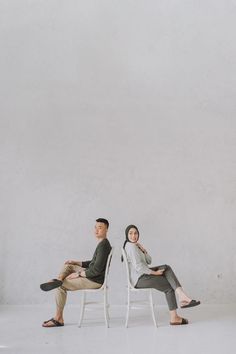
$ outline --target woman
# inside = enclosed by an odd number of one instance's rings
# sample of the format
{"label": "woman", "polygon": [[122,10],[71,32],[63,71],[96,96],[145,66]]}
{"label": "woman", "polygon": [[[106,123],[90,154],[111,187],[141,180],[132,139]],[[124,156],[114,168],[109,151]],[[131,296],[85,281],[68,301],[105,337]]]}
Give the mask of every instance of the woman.
{"label": "woman", "polygon": [[126,240],[123,247],[126,252],[130,270],[131,281],[136,288],[154,288],[165,293],[170,313],[170,325],[181,325],[188,324],[188,320],[179,316],[176,311],[177,307],[176,297],[175,293],[177,294],[181,308],[186,308],[196,306],[200,304],[200,301],[193,300],[186,295],[181,286],[176,276],[170,266],[165,265],[149,268],[148,265],[151,264],[151,258],[143,246],[138,242],[139,236],[139,229],[134,225],[130,225],[125,229]]}

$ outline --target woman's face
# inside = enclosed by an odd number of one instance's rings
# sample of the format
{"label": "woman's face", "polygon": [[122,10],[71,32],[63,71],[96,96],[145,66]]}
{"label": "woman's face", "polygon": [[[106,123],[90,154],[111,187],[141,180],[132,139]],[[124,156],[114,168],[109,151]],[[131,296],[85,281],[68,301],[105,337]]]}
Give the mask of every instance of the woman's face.
{"label": "woman's face", "polygon": [[139,236],[138,232],[135,228],[131,228],[128,233],[128,238],[130,242],[136,243],[138,240]]}

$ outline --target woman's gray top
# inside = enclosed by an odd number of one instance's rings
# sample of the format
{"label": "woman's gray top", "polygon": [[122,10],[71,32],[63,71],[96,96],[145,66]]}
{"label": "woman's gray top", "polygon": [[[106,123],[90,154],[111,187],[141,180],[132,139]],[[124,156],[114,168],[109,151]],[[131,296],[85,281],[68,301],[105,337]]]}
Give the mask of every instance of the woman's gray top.
{"label": "woman's gray top", "polygon": [[135,286],[140,276],[144,274],[151,274],[152,270],[148,268],[148,264],[151,264],[152,258],[151,260],[151,256],[148,253],[144,254],[137,245],[136,243],[127,242],[125,246],[125,250],[127,255],[127,257],[130,273],[131,282],[133,286]]}

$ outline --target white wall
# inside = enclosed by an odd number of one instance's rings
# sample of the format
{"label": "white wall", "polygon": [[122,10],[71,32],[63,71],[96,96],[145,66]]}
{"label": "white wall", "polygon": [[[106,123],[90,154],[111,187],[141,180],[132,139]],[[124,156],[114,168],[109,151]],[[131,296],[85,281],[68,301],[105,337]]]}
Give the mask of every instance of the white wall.
{"label": "white wall", "polygon": [[[208,0],[197,1],[183,0],[134,1],[22,0],[0,0],[0,94],[1,106],[0,129],[0,185],[1,191],[0,222],[0,302],[6,304],[53,303],[53,295],[39,291],[39,283],[57,275],[63,261],[69,258],[84,259],[90,258],[96,245],[93,234],[94,221],[98,217],[107,217],[111,223],[110,240],[116,249],[111,271],[111,294],[113,303],[123,303],[125,294],[123,269],[119,259],[119,248],[123,242],[125,225],[135,222],[140,228],[142,242],[152,255],[154,264],[171,263],[187,291],[204,302],[235,303],[236,272],[235,213],[236,187],[236,122],[235,118],[236,48],[236,1]],[[69,297],[69,302],[78,302],[78,294]],[[158,302],[165,303],[164,297],[158,293]]]}

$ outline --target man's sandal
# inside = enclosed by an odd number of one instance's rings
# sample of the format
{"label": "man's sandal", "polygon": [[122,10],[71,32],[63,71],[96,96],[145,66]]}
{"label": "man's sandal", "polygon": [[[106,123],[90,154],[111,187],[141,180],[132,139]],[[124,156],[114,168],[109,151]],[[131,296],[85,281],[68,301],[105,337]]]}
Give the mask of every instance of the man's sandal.
{"label": "man's sandal", "polygon": [[[48,320],[43,322],[42,326],[46,328],[47,326],[48,328],[55,327],[59,327],[64,326],[64,323],[61,323],[56,320],[53,318],[52,318]],[[51,322],[54,324],[50,325],[45,325],[48,323]]]}
{"label": "man's sandal", "polygon": [[45,291],[49,291],[61,286],[63,282],[60,280],[56,279],[52,279],[51,281],[44,283],[40,285],[41,290]]}

